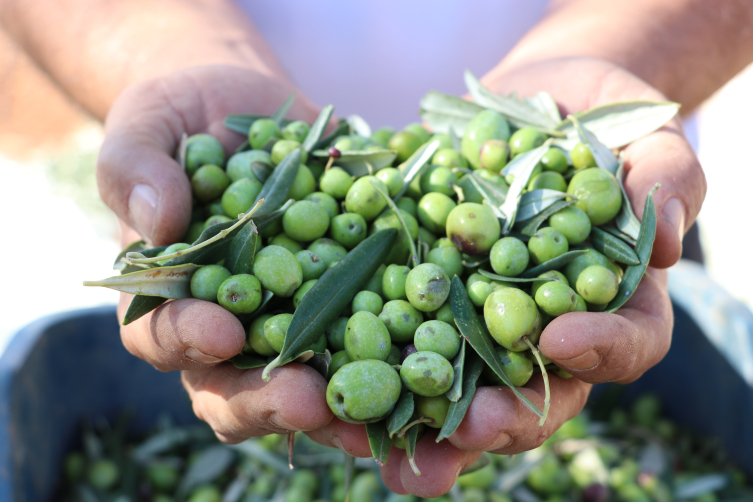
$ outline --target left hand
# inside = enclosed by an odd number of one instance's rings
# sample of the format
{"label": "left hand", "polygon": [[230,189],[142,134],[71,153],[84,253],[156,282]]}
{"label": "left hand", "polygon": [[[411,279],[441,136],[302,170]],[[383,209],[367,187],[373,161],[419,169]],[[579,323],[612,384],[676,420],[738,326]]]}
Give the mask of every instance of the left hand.
{"label": "left hand", "polygon": [[[435,434],[427,433],[417,445],[416,462],[422,474],[419,478],[411,471],[404,451],[393,448],[388,462],[381,470],[384,482],[393,492],[414,494],[424,497],[435,497],[449,491],[460,473],[477,459],[482,451],[503,454],[519,453],[537,447],[567,420],[577,415],[584,406],[592,384],[603,382],[630,383],[660,361],[669,350],[673,323],[671,304],[667,291],[667,273],[663,269],[675,263],[680,258],[682,237],[697,215],[705,194],[705,179],[696,156],[684,136],[679,118],[675,118],[662,128],[624,148],[627,176],[624,184],[637,216],[641,218],[646,194],[658,181],[662,186],[654,195],[657,211],[657,230],[650,268],[632,298],[616,313],[571,313],[558,317],[546,327],[539,342],[542,353],[577,378],[563,379],[550,375],[551,405],[549,416],[543,428],[538,426],[538,418],[523,406],[507,387],[483,387],[478,390],[464,420],[456,432],[446,441],[435,443]],[[608,62],[584,58],[566,58],[541,62],[490,74],[483,80],[494,92],[508,93],[514,90],[524,97],[545,89],[552,94],[566,115],[602,104],[628,100],[666,100],[660,93],[632,74]],[[371,455],[363,426],[348,424],[335,419],[329,425],[307,434],[322,444],[337,446],[353,455],[367,457]],[[541,409],[544,403],[543,379],[539,374],[520,390]]]}

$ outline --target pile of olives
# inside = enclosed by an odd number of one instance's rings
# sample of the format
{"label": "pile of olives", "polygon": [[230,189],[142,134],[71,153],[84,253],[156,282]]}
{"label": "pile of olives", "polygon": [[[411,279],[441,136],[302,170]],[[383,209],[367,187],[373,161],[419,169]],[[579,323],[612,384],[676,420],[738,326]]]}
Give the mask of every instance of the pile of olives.
{"label": "pile of olives", "polygon": [[367,459],[357,459],[351,480],[343,463],[343,454],[315,443],[303,434],[297,434],[293,471],[288,468],[285,436],[269,435],[234,446],[220,445],[208,427],[177,426],[165,420],[149,436],[124,442],[121,429],[98,420],[99,428],[86,427],[82,442],[87,447],[69,453],[62,464],[62,483],[55,501],[138,500],[152,502],[326,502],[344,502],[349,485],[349,500],[360,502],[526,502],[603,502],[607,501],[664,502],[683,500],[693,502],[740,501],[753,499],[753,491],[744,473],[732,464],[715,440],[695,435],[661,416],[661,404],[655,395],[644,394],[627,409],[600,405],[598,400],[578,416],[567,422],[538,449],[517,456],[485,455],[462,475],[448,494],[432,499],[390,493],[381,481],[375,464]]}
{"label": "pile of olives", "polygon": [[[280,127],[274,119],[257,119],[249,126],[248,148],[226,159],[221,143],[207,133],[188,138],[184,166],[191,181],[195,202],[192,223],[184,241],[166,248],[165,254],[189,247],[208,227],[234,219],[251,208],[264,185],[258,173],[269,173],[296,148],[302,151],[301,163],[287,197],[293,200],[282,216],[261,230],[251,273],[234,275],[220,264],[205,265],[192,276],[190,286],[193,297],[218,303],[234,314],[251,315],[244,354],[269,358],[281,352],[287,330],[302,299],[322,275],[371,234],[384,229],[396,228],[399,234],[383,265],[311,347],[315,353],[329,352],[327,400],[335,416],[350,423],[371,423],[387,417],[404,391],[415,393],[417,412],[427,426],[441,428],[451,402],[445,395],[454,383],[453,361],[462,346],[449,301],[452,277],[459,276],[497,346],[496,351],[512,386],[524,386],[534,373],[534,360],[528,347],[536,344],[543,329],[555,317],[576,311],[602,311],[617,294],[623,271],[620,265],[588,244],[592,228],[612,220],[622,207],[622,192],[617,179],[607,170],[598,168],[589,147],[581,142],[570,152],[551,146],[531,174],[526,190],[548,189],[569,194],[572,202],[548,217],[548,224],[529,236],[513,231],[502,238],[500,221],[471,178],[471,170],[505,194],[515,177],[502,171],[514,159],[545,144],[546,134],[528,126],[511,132],[511,125],[498,111],[484,110],[470,121],[459,144],[446,134],[431,134],[418,122],[398,131],[383,127],[367,137],[352,133],[335,137],[329,145],[329,159],[307,155],[301,146],[311,126],[299,120]],[[379,151],[386,149],[396,152],[394,164],[358,178],[337,164],[342,152]],[[429,141],[439,143],[427,167],[404,188],[405,162]],[[520,276],[534,267],[551,262],[574,248],[586,251],[562,266],[521,283]],[[481,377],[488,386],[503,383],[489,368]],[[265,289],[277,299],[258,313]],[[562,378],[571,376],[549,365]]]}

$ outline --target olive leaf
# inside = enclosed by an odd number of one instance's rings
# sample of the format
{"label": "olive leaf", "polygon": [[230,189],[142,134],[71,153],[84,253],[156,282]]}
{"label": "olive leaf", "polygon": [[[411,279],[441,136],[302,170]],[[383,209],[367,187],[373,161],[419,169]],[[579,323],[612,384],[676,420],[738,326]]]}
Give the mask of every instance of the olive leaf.
{"label": "olive leaf", "polygon": [[478,273],[495,281],[501,281],[515,283],[528,283],[536,281],[550,281],[555,279],[548,278],[528,277],[509,277],[496,274],[479,268]]}
{"label": "olive leaf", "polygon": [[[667,102],[637,101],[613,103],[596,107],[573,115],[608,148],[617,148],[628,144],[657,130],[676,115],[680,107],[679,103]],[[571,120],[564,120],[557,125],[556,129],[566,134],[566,138],[556,139],[555,144],[566,150],[570,151],[579,140],[577,132]]]}
{"label": "olive leaf", "polygon": [[435,140],[423,144],[399,167],[404,179],[403,185],[398,192],[392,199],[396,202],[405,194],[413,180],[421,174],[439,147],[439,141]]}
{"label": "olive leaf", "polygon": [[322,110],[316,120],[311,127],[307,135],[302,144],[302,147],[306,152],[311,153],[314,149],[314,148],[321,139],[332,115],[334,110],[333,105],[327,105]]}
{"label": "olive leaf", "polygon": [[555,124],[559,124],[562,119],[559,109],[554,99],[551,94],[545,91],[540,91],[530,98],[524,98],[524,101],[541,112],[542,113],[550,118]]}
{"label": "olive leaf", "polygon": [[453,317],[462,335],[470,344],[476,352],[511,390],[522,403],[526,407],[539,417],[543,416],[541,411],[526,397],[516,388],[512,385],[505,373],[496,353],[492,339],[485,325],[481,323],[475,308],[469,297],[461,280],[456,275],[452,280],[450,298]]}
{"label": "olive leaf", "polygon": [[460,350],[453,361],[454,374],[453,385],[445,394],[448,399],[452,402],[457,402],[462,397],[463,389],[463,372],[465,363],[466,345],[466,339],[462,337]]}
{"label": "olive leaf", "polygon": [[225,262],[225,266],[233,275],[240,274],[251,274],[257,245],[258,232],[252,219],[243,226],[238,234],[231,241]]}
{"label": "olive leaf", "polygon": [[405,436],[406,452],[411,468],[416,476],[420,476],[421,473],[416,464],[415,461],[416,444],[418,440],[419,424],[412,426],[406,433]]}
{"label": "olive leaf", "polygon": [[265,183],[273,171],[273,167],[263,162],[254,161],[250,163],[250,168],[254,175],[261,183]]}
{"label": "olive leaf", "polygon": [[[345,151],[341,152],[341,156],[335,160],[335,165],[345,170],[353,176],[358,177],[375,174],[379,170],[392,164],[396,156],[396,151],[384,149],[382,150],[356,151]],[[327,150],[317,150],[312,153],[313,157],[328,158],[329,154]]]}
{"label": "olive leaf", "polygon": [[263,115],[247,114],[231,114],[226,116],[224,122],[224,126],[228,129],[241,134],[248,136],[249,130],[251,126],[256,120],[269,117]]}
{"label": "olive leaf", "polygon": [[505,219],[505,216],[501,209],[502,205],[505,203],[509,190],[494,184],[483,178],[474,171],[469,176],[470,181],[482,196],[497,218],[501,219]]}
{"label": "olive leaf", "polygon": [[457,402],[452,402],[449,407],[444,423],[436,439],[437,442],[449,437],[455,432],[465,416],[475,395],[476,387],[477,382],[486,364],[482,358],[471,348],[466,351],[462,396]]}
{"label": "olive leaf", "polygon": [[536,216],[556,202],[570,196],[569,194],[555,190],[549,189],[537,189],[523,193],[518,206],[516,220],[521,221],[526,221]]}
{"label": "olive leaf", "polygon": [[248,139],[246,139],[234,150],[233,154],[235,154],[243,152],[252,149],[250,143]]}
{"label": "olive leaf", "polygon": [[264,204],[256,213],[257,217],[271,212],[279,207],[282,203],[288,199],[288,194],[297,174],[301,161],[301,150],[297,148],[284,157],[282,161],[277,165],[270,176],[265,182],[254,203],[264,199]]}
{"label": "olive leaf", "polygon": [[622,240],[603,230],[597,227],[593,227],[589,236],[590,242],[593,248],[608,257],[620,263],[628,265],[640,265],[640,260],[635,251]]}
{"label": "olive leaf", "polygon": [[461,472],[461,475],[469,474],[477,471],[485,467],[491,463],[491,458],[489,453],[484,452],[473,464]]}
{"label": "olive leaf", "polygon": [[192,461],[179,483],[176,493],[176,499],[183,499],[188,492],[193,488],[201,484],[210,483],[226,472],[230,467],[235,459],[235,453],[229,447],[222,445],[218,445],[207,448],[200,453],[197,458]]}
{"label": "olive leaf", "polygon": [[530,269],[521,274],[521,278],[536,278],[541,274],[553,270],[557,270],[576,258],[588,252],[588,249],[580,249],[567,252]]}
{"label": "olive leaf", "polygon": [[489,256],[483,257],[472,257],[468,255],[463,255],[461,261],[462,265],[467,268],[476,268],[489,262],[490,260]]}
{"label": "olive leaf", "polygon": [[176,153],[176,159],[182,171],[186,171],[186,159],[188,143],[188,136],[185,132],[181,135],[181,139]]}
{"label": "olive leaf", "polygon": [[270,307],[270,303],[274,297],[274,293],[268,290],[262,290],[262,299],[258,308],[249,314],[245,314],[237,315],[237,317],[244,326],[249,324],[249,323],[265,313],[268,308]]}
{"label": "olive leaf", "polygon": [[228,360],[233,364],[235,368],[240,369],[252,369],[262,367],[269,363],[269,358],[265,358],[261,357],[257,354],[251,355],[240,353],[233,357]]}
{"label": "olive leaf", "polygon": [[336,127],[331,133],[326,136],[321,138],[314,146],[312,150],[317,150],[329,147],[333,140],[338,137],[349,133],[350,125],[344,120],[340,118]]}
{"label": "olive leaf", "polygon": [[345,502],[349,502],[349,492],[352,481],[354,475],[355,467],[355,457],[352,456],[345,453],[344,470],[345,499]]}
{"label": "olive leaf", "polygon": [[501,208],[500,208],[505,218],[505,223],[502,229],[502,234],[505,235],[510,231],[516,219],[518,206],[522,195],[536,166],[548,150],[552,139],[545,142],[542,146],[521,155],[512,161],[508,167],[514,168],[515,172],[515,177],[508,191],[506,199]]}
{"label": "olive leaf", "polygon": [[451,145],[452,143],[452,148],[459,152],[460,152],[462,148],[461,139],[453,128],[450,128],[447,133],[450,139]]}
{"label": "olive leaf", "polygon": [[627,302],[637,288],[648,266],[655,238],[656,229],[657,223],[653,195],[660,185],[656,184],[647,195],[644,207],[643,219],[638,236],[635,250],[640,260],[640,265],[635,265],[627,267],[619,286],[618,292],[614,299],[607,306],[604,312],[614,312]]}
{"label": "olive leaf", "polygon": [[499,112],[516,127],[532,127],[551,135],[556,135],[556,122],[533,106],[514,97],[505,96],[494,93],[483,85],[470,71],[466,70],[464,76],[466,87],[473,100],[479,105]]}
{"label": "olive leaf", "polygon": [[[183,254],[169,260],[164,266],[174,266],[192,263],[193,264],[200,265],[216,263],[224,258],[231,241],[228,237],[234,237],[240,231],[240,227],[229,232],[225,238],[220,238],[194,251],[186,250]],[[222,232],[231,229],[238,221],[237,219],[227,222],[219,223],[204,230],[200,236],[192,245],[192,247],[206,242],[216,238],[222,234]]]}
{"label": "olive leaf", "polygon": [[355,114],[351,114],[345,119],[349,127],[351,134],[356,134],[363,137],[368,138],[372,135],[372,131],[370,125],[360,116]]}
{"label": "olive leaf", "polygon": [[585,127],[581,123],[576,116],[570,115],[567,118],[574,124],[580,142],[586,145],[589,149],[598,167],[608,171],[612,174],[615,175],[620,164],[618,158],[614,155],[610,149],[600,142],[598,138]]}
{"label": "olive leaf", "polygon": [[601,229],[622,240],[631,246],[635,247],[636,242],[635,238],[628,235],[619,230],[613,222],[609,222],[600,226]]}
{"label": "olive leaf", "polygon": [[[139,240],[132,243],[121,251],[117,256],[114,262],[113,267],[114,270],[118,270],[122,272],[128,265],[121,260],[126,256],[127,253],[134,252],[139,252],[143,254],[149,250],[155,248],[149,248],[147,244],[143,240]],[[167,246],[162,246],[162,249],[166,249]]]}
{"label": "olive leaf", "polygon": [[191,298],[190,281],[193,273],[201,267],[193,264],[186,264],[177,266],[169,266],[145,269],[127,274],[112,277],[99,281],[84,281],[83,286],[104,287],[131,294],[146,296],[155,296],[174,299],[185,298]]}
{"label": "olive leaf", "polygon": [[167,301],[167,298],[154,296],[148,296],[136,295],[131,301],[124,317],[122,325],[127,325],[154,310]]}
{"label": "olive leaf", "polygon": [[395,406],[387,419],[387,423],[386,425],[390,438],[404,427],[410,420],[413,415],[415,408],[414,397],[413,393],[406,390],[400,396]]}
{"label": "olive leaf", "polygon": [[469,122],[480,112],[484,110],[482,106],[456,96],[442,93],[431,90],[420,100],[420,115],[423,121],[436,133],[447,133],[451,131],[458,136],[462,136]]}
{"label": "olive leaf", "polygon": [[634,212],[631,203],[624,186],[624,180],[626,175],[624,167],[624,162],[620,162],[619,166],[616,173],[616,177],[622,194],[622,204],[620,210],[614,220],[616,227],[623,233],[635,240],[638,238],[641,224]]}
{"label": "olive leaf", "polygon": [[384,466],[387,461],[392,444],[386,425],[386,420],[381,420],[377,422],[366,424],[366,431],[372,455],[375,461],[380,467]]}
{"label": "olive leaf", "polygon": [[412,238],[410,238],[410,231],[401,212],[393,200],[389,197],[388,193],[383,190],[375,183],[372,180],[371,183],[374,188],[382,197],[398,219],[401,226],[401,228],[409,242],[411,251],[409,262],[413,260],[413,267],[418,266],[421,259],[416,248],[416,244]]}
{"label": "olive leaf", "polygon": [[274,146],[277,142],[281,140],[281,138],[274,137],[270,137],[261,149],[265,151],[270,154]]}
{"label": "olive leaf", "polygon": [[336,320],[342,311],[351,301],[353,297],[373,276],[391,250],[397,236],[397,229],[388,229],[377,232],[363,241],[346,255],[336,266],[326,271],[304,297],[295,312],[288,329],[280,355],[266,367],[262,377],[264,381],[269,381],[271,371],[275,368],[290,362],[301,349],[311,346],[331,323]]}
{"label": "olive leaf", "polygon": [[272,120],[280,126],[281,126],[294,101],[296,94],[295,92],[292,92],[286,100],[275,112],[270,118]]}
{"label": "olive leaf", "polygon": [[533,236],[537,232],[539,228],[549,217],[568,206],[576,203],[576,200],[558,200],[530,220],[520,221],[517,222],[518,225],[525,225],[520,230],[524,235]]}

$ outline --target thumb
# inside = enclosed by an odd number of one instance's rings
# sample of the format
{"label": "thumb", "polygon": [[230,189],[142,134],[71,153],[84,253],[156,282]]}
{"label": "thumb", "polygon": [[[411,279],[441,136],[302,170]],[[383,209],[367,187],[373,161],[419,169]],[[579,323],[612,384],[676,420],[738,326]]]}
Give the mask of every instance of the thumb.
{"label": "thumb", "polygon": [[180,119],[166,102],[161,102],[160,95],[148,90],[134,89],[123,94],[115,104],[108,115],[106,127],[106,134],[97,162],[97,179],[100,193],[105,203],[127,224],[153,245],[161,245],[180,241],[188,228],[192,205],[190,181],[173,156],[184,128]]}

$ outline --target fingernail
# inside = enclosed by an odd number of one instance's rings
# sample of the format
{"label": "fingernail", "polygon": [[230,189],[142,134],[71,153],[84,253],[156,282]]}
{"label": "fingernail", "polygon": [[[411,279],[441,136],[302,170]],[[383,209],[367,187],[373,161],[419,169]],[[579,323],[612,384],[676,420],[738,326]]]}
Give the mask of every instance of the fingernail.
{"label": "fingernail", "polygon": [[669,198],[664,204],[662,211],[663,218],[671,223],[675,228],[678,234],[678,238],[682,241],[685,231],[685,211],[682,202],[675,198]]}
{"label": "fingernail", "polygon": [[223,361],[223,359],[213,356],[204,353],[193,347],[188,347],[184,353],[186,357],[196,362],[202,363],[209,364],[217,363]]}
{"label": "fingernail", "polygon": [[489,447],[488,450],[491,451],[495,450],[509,446],[513,442],[511,437],[508,433],[501,432],[498,440]]}
{"label": "fingernail", "polygon": [[341,439],[338,437],[340,436],[334,436],[332,439],[332,443],[339,449],[342,451],[345,451]]}
{"label": "fingernail", "polygon": [[574,358],[563,360],[557,360],[558,363],[570,369],[579,370],[585,370],[594,368],[600,363],[602,358],[599,352],[594,349],[592,349]]}
{"label": "fingernail", "polygon": [[276,413],[272,413],[269,417],[269,422],[275,426],[283,429],[291,431],[296,429],[286,422]]}
{"label": "fingernail", "polygon": [[132,191],[129,200],[129,207],[130,217],[137,230],[145,240],[151,241],[158,198],[156,191],[151,186],[144,184],[137,184]]}

